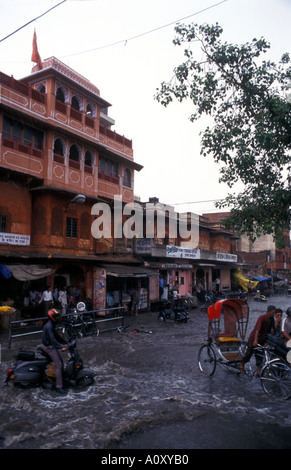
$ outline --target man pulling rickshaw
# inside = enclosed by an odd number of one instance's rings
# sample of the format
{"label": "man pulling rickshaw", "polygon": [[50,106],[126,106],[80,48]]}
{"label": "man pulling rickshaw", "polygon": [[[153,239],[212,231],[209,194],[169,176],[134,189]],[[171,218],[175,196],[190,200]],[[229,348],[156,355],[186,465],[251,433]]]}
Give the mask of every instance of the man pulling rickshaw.
{"label": "man pulling rickshaw", "polygon": [[249,337],[246,351],[239,366],[240,373],[245,373],[244,368],[245,364],[249,361],[253,354],[255,354],[256,360],[257,372],[258,377],[260,374],[263,358],[256,348],[260,345],[265,345],[267,341],[267,335],[273,332],[274,323],[273,319],[277,308],[273,304],[267,307],[267,312],[259,317]]}

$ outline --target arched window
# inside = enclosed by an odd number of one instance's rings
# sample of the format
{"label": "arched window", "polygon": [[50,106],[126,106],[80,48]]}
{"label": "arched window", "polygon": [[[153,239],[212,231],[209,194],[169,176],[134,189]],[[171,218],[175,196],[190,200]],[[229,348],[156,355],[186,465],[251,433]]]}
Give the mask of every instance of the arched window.
{"label": "arched window", "polygon": [[59,155],[64,156],[64,146],[63,142],[61,138],[57,138],[54,143],[54,153],[58,154]]}
{"label": "arched window", "polygon": [[95,117],[95,109],[93,104],[91,103],[89,103],[86,108],[86,116],[91,117],[91,118]]}
{"label": "arched window", "polygon": [[59,163],[64,163],[65,149],[65,148],[64,144],[61,138],[57,138],[54,143],[53,155],[54,161],[58,162]]}
{"label": "arched window", "polygon": [[92,167],[94,162],[92,153],[90,152],[92,151],[87,150],[85,154],[85,165],[91,167]]}
{"label": "arched window", "polygon": [[80,111],[81,109],[81,103],[80,98],[76,95],[72,97],[71,102],[71,108],[76,109],[74,110]]}
{"label": "arched window", "polygon": [[131,188],[132,184],[132,174],[130,169],[126,168],[124,172],[123,181],[123,185],[127,187]]}
{"label": "arched window", "polygon": [[75,144],[74,144],[70,147],[69,156],[69,161],[72,162],[80,162],[80,151],[77,145]]}
{"label": "arched window", "polygon": [[37,90],[38,91],[41,93],[46,93],[46,88],[44,84],[42,83],[38,85]]}
{"label": "arched window", "polygon": [[66,95],[63,87],[61,85],[57,90],[56,95],[56,99],[61,102],[64,103],[65,103],[66,99]]}

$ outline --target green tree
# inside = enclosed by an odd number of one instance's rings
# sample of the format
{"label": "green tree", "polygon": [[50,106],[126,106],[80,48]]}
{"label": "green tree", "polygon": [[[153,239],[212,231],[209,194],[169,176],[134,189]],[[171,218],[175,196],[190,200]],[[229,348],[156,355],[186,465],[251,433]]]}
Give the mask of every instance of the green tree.
{"label": "green tree", "polygon": [[[252,240],[264,233],[274,234],[277,242],[282,239],[282,232],[290,227],[291,194],[290,189],[291,168],[290,164],[291,134],[291,104],[288,100],[288,87],[291,83],[291,70],[289,54],[285,53],[278,64],[268,60],[263,60],[261,55],[266,53],[270,47],[263,37],[239,46],[222,42],[221,37],[223,30],[219,25],[199,25],[177,25],[174,45],[184,46],[184,62],[174,69],[174,74],[170,81],[162,83],[155,97],[162,105],[167,106],[175,99],[181,101],[190,99],[194,106],[190,120],[195,121],[202,116],[209,116],[211,124],[202,132],[201,145],[201,152],[204,156],[211,155],[215,162],[222,164],[220,171],[220,181],[226,183],[231,189],[237,181],[243,182],[243,190],[237,194],[229,194],[224,200],[217,203],[217,207],[231,207],[230,216],[225,219],[226,226],[240,233],[247,233]],[[202,51],[197,61],[197,44]]]}

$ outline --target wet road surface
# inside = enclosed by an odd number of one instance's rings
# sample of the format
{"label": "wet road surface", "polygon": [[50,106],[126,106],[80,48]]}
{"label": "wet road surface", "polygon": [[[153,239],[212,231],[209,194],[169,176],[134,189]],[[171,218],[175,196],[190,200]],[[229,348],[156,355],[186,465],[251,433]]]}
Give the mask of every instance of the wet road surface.
{"label": "wet road surface", "polygon": [[[164,324],[157,321],[158,313],[142,313],[137,317],[126,317],[126,323],[130,325],[123,333],[113,331],[90,337],[79,339],[78,346],[85,364],[94,369],[96,376],[94,385],[84,391],[70,389],[66,396],[60,396],[41,388],[25,390],[4,386],[6,369],[13,363],[13,356],[21,346],[28,350],[39,343],[39,338],[13,339],[10,351],[7,347],[7,338],[1,335],[0,394],[0,448],[5,449],[217,449],[291,449],[291,401],[274,401],[264,394],[258,379],[239,375],[218,368],[212,378],[205,377],[199,372],[197,362],[198,349],[207,336],[207,316],[198,308],[190,311],[190,319],[187,324],[178,324],[168,321]],[[248,333],[260,314],[265,312],[267,305],[271,303],[284,309],[291,304],[291,297],[274,297],[266,303],[250,302],[250,319]]]}

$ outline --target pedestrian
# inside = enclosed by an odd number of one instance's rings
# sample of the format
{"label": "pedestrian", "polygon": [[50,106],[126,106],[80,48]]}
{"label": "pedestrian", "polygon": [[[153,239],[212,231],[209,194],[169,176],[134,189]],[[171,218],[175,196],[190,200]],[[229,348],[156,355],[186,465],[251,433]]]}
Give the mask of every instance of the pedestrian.
{"label": "pedestrian", "polygon": [[59,290],[59,295],[58,300],[60,304],[62,310],[62,314],[66,314],[67,306],[68,303],[67,296],[66,288],[64,287]]}
{"label": "pedestrian", "polygon": [[218,294],[220,291],[220,280],[218,276],[215,281],[216,291]]}
{"label": "pedestrian", "polygon": [[131,299],[130,312],[130,313],[133,317],[133,315],[137,316],[138,314],[138,302],[139,298],[138,293],[136,289],[132,289],[130,292]]}
{"label": "pedestrian", "polygon": [[54,307],[55,305],[56,307],[58,303],[58,299],[59,291],[57,287],[55,287],[53,294]]}
{"label": "pedestrian", "polygon": [[164,280],[162,275],[160,273],[159,280],[159,298],[161,299],[163,295],[164,291]]}
{"label": "pedestrian", "polygon": [[284,345],[291,339],[291,307],[288,307],[286,311],[286,316],[283,320],[282,322],[281,335],[280,337]]}
{"label": "pedestrian", "polygon": [[113,308],[117,309],[115,310],[114,311],[114,315],[116,318],[119,314],[119,309],[121,302],[120,296],[120,292],[118,291],[114,291],[113,294],[113,302],[114,300]]}
{"label": "pedestrian", "polygon": [[260,315],[248,339],[247,349],[245,354],[242,360],[239,368],[241,373],[245,373],[244,370],[244,365],[249,361],[253,354],[255,354],[257,370],[257,375],[259,376],[263,358],[262,354],[255,350],[258,345],[265,346],[267,335],[271,333],[274,326],[274,318],[276,307],[272,305],[269,305],[266,314]]}
{"label": "pedestrian", "polygon": [[30,304],[34,306],[38,304],[39,302],[40,297],[41,297],[39,292],[38,292],[34,289],[33,289],[29,291]]}
{"label": "pedestrian", "polygon": [[44,314],[47,315],[49,310],[53,307],[53,297],[51,289],[50,285],[49,287],[48,285],[42,294],[39,304],[40,302],[40,305],[43,301],[44,309]]}
{"label": "pedestrian", "polygon": [[70,287],[68,289],[68,307],[70,308],[74,308],[76,307],[75,300],[73,293],[73,289],[74,288]]}

